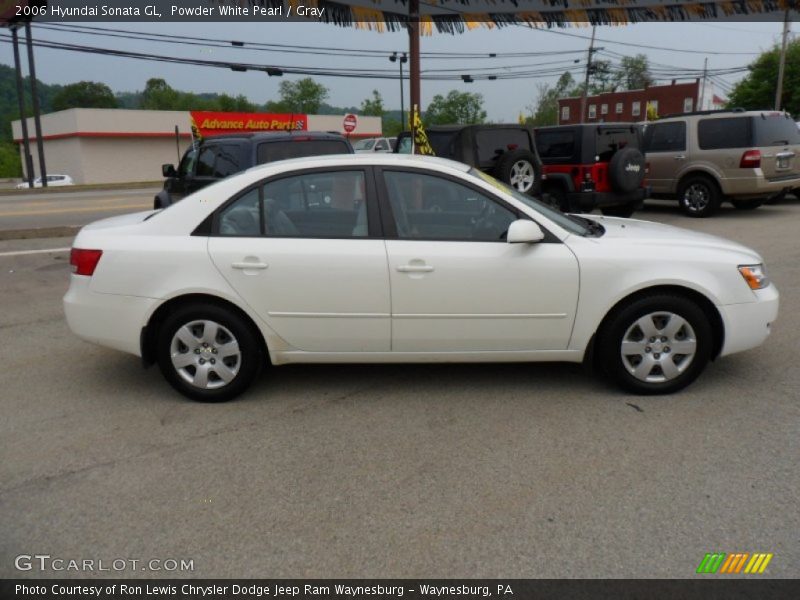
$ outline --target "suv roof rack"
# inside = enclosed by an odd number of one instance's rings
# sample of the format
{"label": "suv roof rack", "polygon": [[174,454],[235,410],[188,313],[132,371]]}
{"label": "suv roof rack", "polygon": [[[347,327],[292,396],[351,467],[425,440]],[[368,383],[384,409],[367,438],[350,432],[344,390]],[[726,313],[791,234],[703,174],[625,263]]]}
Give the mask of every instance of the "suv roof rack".
{"label": "suv roof rack", "polygon": [[687,116],[702,115],[706,115],[726,113],[742,113],[747,111],[741,107],[736,107],[729,109],[717,109],[685,112],[681,113],[673,113],[660,116],[659,119]]}

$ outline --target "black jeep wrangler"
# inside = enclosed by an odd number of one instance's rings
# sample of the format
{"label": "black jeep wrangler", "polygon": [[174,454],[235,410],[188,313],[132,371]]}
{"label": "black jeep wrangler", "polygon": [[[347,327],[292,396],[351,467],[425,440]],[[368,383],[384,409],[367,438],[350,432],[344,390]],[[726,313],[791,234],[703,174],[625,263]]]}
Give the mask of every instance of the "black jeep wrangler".
{"label": "black jeep wrangler", "polygon": [[206,138],[186,151],[177,170],[172,164],[162,165],[162,174],[166,178],[163,189],[154,197],[154,209],[164,208],[207,185],[256,165],[285,159],[334,154],[353,154],[353,147],[342,134],[327,132],[262,132],[249,134],[230,134]]}
{"label": "black jeep wrangler", "polygon": [[542,189],[546,200],[564,212],[588,212],[598,207],[607,216],[630,217],[650,194],[650,188],[645,185],[646,167],[641,126],[635,123],[598,123],[543,127],[535,129],[535,140],[543,164],[545,181]]}
{"label": "black jeep wrangler", "polygon": [[[455,125],[433,126],[426,128],[427,136],[436,156],[458,161],[477,168],[512,186],[519,191],[533,195],[540,194],[542,180],[542,164],[537,153],[533,128],[523,125],[487,124],[477,125]],[[412,144],[411,132],[403,132],[398,136],[395,153],[410,153]]]}

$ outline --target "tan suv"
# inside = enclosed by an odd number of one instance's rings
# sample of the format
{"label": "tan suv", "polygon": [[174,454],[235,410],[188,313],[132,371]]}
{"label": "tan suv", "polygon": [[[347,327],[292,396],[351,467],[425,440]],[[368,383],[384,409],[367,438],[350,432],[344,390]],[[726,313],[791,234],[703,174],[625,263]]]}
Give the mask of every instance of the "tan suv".
{"label": "tan suv", "polygon": [[726,198],[738,209],[757,209],[765,200],[781,196],[792,189],[800,187],[800,132],[789,115],[781,112],[732,110],[690,113],[663,118],[647,125],[644,143],[649,170],[648,179],[654,197],[677,197],[682,210],[689,216],[704,217],[712,215]]}

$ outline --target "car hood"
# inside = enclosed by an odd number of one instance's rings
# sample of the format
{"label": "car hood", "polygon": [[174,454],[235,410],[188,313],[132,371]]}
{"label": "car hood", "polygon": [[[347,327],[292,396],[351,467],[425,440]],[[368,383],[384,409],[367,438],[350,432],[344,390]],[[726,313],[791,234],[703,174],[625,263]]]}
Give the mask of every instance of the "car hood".
{"label": "car hood", "polygon": [[580,215],[596,221],[603,225],[605,232],[598,240],[603,240],[607,243],[623,242],[627,245],[658,246],[669,246],[686,251],[687,247],[702,250],[720,250],[748,256],[756,262],[762,262],[762,258],[753,250],[739,243],[720,237],[673,226],[641,220],[611,217],[596,215]]}

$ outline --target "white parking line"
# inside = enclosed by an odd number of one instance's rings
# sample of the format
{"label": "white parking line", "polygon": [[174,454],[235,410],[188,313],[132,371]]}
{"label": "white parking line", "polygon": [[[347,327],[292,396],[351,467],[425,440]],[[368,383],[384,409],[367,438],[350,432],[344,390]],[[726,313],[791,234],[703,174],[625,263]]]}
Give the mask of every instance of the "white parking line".
{"label": "white parking line", "polygon": [[11,256],[16,256],[34,254],[67,252],[72,249],[69,247],[65,247],[63,248],[52,248],[46,249],[28,250],[22,251],[0,252],[0,257]]}

